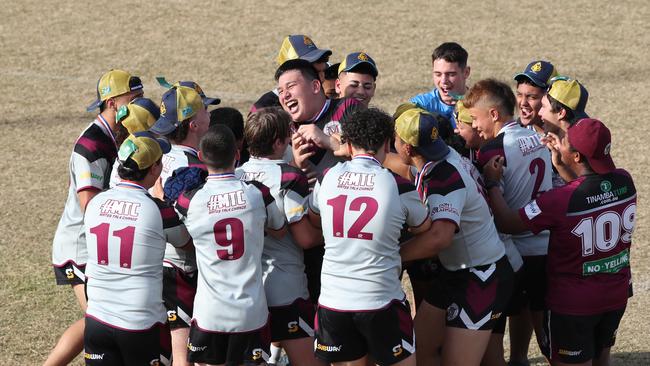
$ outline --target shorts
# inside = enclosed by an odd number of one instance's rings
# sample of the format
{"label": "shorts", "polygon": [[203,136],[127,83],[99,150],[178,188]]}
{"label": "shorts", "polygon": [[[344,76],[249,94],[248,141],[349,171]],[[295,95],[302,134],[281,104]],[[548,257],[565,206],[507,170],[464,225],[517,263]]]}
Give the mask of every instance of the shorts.
{"label": "shorts", "polygon": [[88,316],[85,319],[84,342],[84,357],[86,365],[125,365],[171,365],[171,340],[168,327],[164,324],[159,323],[146,330],[138,331],[130,331],[112,327]]}
{"label": "shorts", "polygon": [[564,363],[583,363],[595,358],[599,358],[603,349],[614,346],[617,330],[621,319],[625,311],[625,306],[623,308],[594,315],[583,316],[562,314],[548,310],[544,314],[544,335],[541,347],[544,355],[551,360],[557,360]]}
{"label": "shorts", "polygon": [[440,276],[434,279],[431,289],[424,299],[430,304],[440,309],[447,309],[446,326],[474,330],[490,330],[494,328],[496,323],[505,311],[514,287],[514,274],[506,256],[504,256],[495,263],[454,271],[450,271],[442,267]]}
{"label": "shorts", "polygon": [[197,286],[197,271],[193,272],[187,273],[175,267],[171,267],[163,266],[163,300],[167,312],[169,327],[172,329],[189,327],[193,312],[193,304]]}
{"label": "shorts", "polygon": [[324,246],[318,246],[316,247],[304,250],[304,257],[305,273],[307,278],[309,295],[311,300],[315,305],[320,295],[321,281],[321,274],[324,252]]}
{"label": "shorts", "polygon": [[410,306],[406,300],[394,300],[384,308],[371,311],[339,311],[319,306],[316,319],[316,332],[315,353],[316,357],[329,363],[350,361],[358,359],[368,354],[380,365],[391,365],[407,358],[415,352],[415,340],[413,328],[413,323],[410,313]]}
{"label": "shorts", "polygon": [[265,324],[262,328],[253,331],[237,333],[215,332],[200,329],[193,320],[190,329],[190,333],[187,346],[188,350],[188,361],[192,362],[214,364],[225,364],[225,366],[238,365],[255,365],[264,363],[268,360],[270,352],[270,330],[269,323]]}
{"label": "shorts", "polygon": [[298,298],[290,305],[274,307],[269,307],[270,317],[271,341],[276,342],[285,340],[296,339],[314,336],[314,325],[315,309],[312,302],[306,299]]}
{"label": "shorts", "polygon": [[440,274],[440,269],[442,266],[437,258],[433,258],[431,259],[427,259],[417,260],[410,263],[406,266],[406,270],[411,280],[420,281],[431,281]]}
{"label": "shorts", "polygon": [[523,266],[517,274],[518,278],[515,285],[515,289],[506,315],[518,315],[526,305],[531,311],[541,311],[545,310],[545,298],[547,285],[546,274],[546,255],[539,256],[526,256],[522,257],[523,261]]}
{"label": "shorts", "polygon": [[62,265],[53,265],[56,281],[57,285],[70,285],[85,284],[85,265],[78,265],[72,261],[68,261]]}

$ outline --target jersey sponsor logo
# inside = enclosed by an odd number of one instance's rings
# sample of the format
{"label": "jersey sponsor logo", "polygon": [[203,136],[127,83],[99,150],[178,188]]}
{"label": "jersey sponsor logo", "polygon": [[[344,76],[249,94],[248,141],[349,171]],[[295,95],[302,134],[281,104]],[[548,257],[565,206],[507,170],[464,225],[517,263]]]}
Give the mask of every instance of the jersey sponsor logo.
{"label": "jersey sponsor logo", "polygon": [[600,183],[600,188],[603,193],[585,197],[587,204],[598,204],[600,205],[609,203],[618,200],[620,196],[627,194],[628,190],[628,186],[625,186],[612,190],[612,183],[606,180]]}
{"label": "jersey sponsor logo", "polygon": [[450,213],[456,216],[460,216],[457,209],[452,205],[449,203],[442,203],[437,206],[438,207],[433,207],[432,210],[431,214],[432,216],[439,213]]}
{"label": "jersey sponsor logo", "polygon": [[192,351],[193,352],[201,352],[207,349],[207,346],[196,346],[191,343],[188,342],[187,346],[188,350]]}
{"label": "jersey sponsor logo", "polygon": [[593,275],[599,273],[618,273],[622,269],[629,266],[629,249],[626,249],[621,252],[612,256],[597,260],[587,262],[583,263],[583,276]]}
{"label": "jersey sponsor logo", "polygon": [[451,321],[455,319],[459,314],[460,310],[459,306],[456,303],[452,303],[447,309],[447,321]]}
{"label": "jersey sponsor logo", "polygon": [[403,349],[401,345],[396,345],[396,346],[392,348],[393,356],[396,357],[397,357],[403,353]]}
{"label": "jersey sponsor logo", "polygon": [[288,328],[288,332],[290,333],[294,333],[298,331],[299,330],[298,323],[297,321],[292,321],[287,324]]}
{"label": "jersey sponsor logo", "polygon": [[583,351],[581,350],[573,351],[560,348],[558,351],[558,354],[568,356],[579,356]]}
{"label": "jersey sponsor logo", "polygon": [[374,190],[375,181],[374,183],[375,174],[371,173],[363,173],[345,172],[338,177],[338,183],[337,187],[340,188],[358,190]]}
{"label": "jersey sponsor logo", "polygon": [[160,360],[158,359],[152,359],[149,364],[152,366],[160,366]]}
{"label": "jersey sponsor logo", "polygon": [[240,180],[247,181],[262,181],[266,173],[262,172],[243,172],[242,177],[241,175]]}
{"label": "jersey sponsor logo", "polygon": [[338,121],[331,121],[327,123],[323,126],[323,131],[327,136],[331,136],[335,134],[340,134],[341,132],[340,122]]}
{"label": "jersey sponsor logo", "polygon": [[498,312],[500,313],[496,313],[491,316],[491,320],[496,320],[500,318],[502,314],[502,312]]}
{"label": "jersey sponsor logo", "polygon": [[325,352],[341,352],[342,348],[342,345],[334,346],[322,345],[324,344],[317,343],[316,346],[316,350],[319,350]]}
{"label": "jersey sponsor logo", "polygon": [[243,209],[247,206],[246,205],[247,201],[245,199],[243,190],[239,190],[226,193],[214,195],[210,196],[210,198],[207,204],[207,207],[210,214],[216,213],[233,211]]}
{"label": "jersey sponsor logo", "polygon": [[523,156],[526,156],[542,149],[546,147],[541,143],[541,140],[537,134],[523,137],[518,138],[517,141],[521,152]]}
{"label": "jersey sponsor logo", "polygon": [[74,272],[72,268],[69,268],[65,269],[66,278],[69,279],[73,279],[74,277]]}
{"label": "jersey sponsor logo", "polygon": [[524,211],[526,214],[528,219],[531,220],[537,216],[542,213],[542,212],[537,203],[535,199],[527,205],[525,206]]}
{"label": "jersey sponsor logo", "polygon": [[175,310],[168,310],[167,313],[167,317],[169,322],[172,322],[177,320],[177,315]]}
{"label": "jersey sponsor logo", "polygon": [[610,192],[612,187],[612,183],[606,180],[605,180],[600,183],[600,188],[602,192]]}
{"label": "jersey sponsor logo", "polygon": [[103,360],[104,358],[105,353],[100,354],[88,353],[85,352],[84,354],[84,358],[88,360]]}
{"label": "jersey sponsor logo", "polygon": [[110,199],[109,199],[100,206],[100,216],[128,220],[137,220],[139,213],[140,203]]}
{"label": "jersey sponsor logo", "polygon": [[83,172],[80,174],[80,178],[83,179],[88,179],[101,181],[103,180],[103,176],[96,174],[92,172]]}
{"label": "jersey sponsor logo", "polygon": [[254,362],[263,358],[265,354],[261,348],[257,348],[252,351],[252,358]]}

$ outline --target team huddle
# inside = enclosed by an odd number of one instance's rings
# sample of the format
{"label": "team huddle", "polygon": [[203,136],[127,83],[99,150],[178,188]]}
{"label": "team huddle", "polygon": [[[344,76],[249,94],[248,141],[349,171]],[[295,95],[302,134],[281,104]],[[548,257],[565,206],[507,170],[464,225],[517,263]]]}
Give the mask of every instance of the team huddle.
{"label": "team huddle", "polygon": [[[514,76],[515,93],[509,84],[488,77],[469,86],[468,52],[455,42],[443,43],[432,52],[434,89],[399,105],[392,116],[371,106],[380,70],[367,52],[352,52],[339,64],[329,64],[330,50],[318,48],[307,35],[285,37],[277,59],[276,87],[255,101],[245,119],[235,108],[216,107],[222,100],[207,96],[195,81],[157,82],[167,90],[159,103],[144,97],[143,81],[123,70],[111,70],[98,79],[97,100],[87,108],[100,113],[76,140],[71,158],[68,198],[54,238],[52,258],[57,284],[71,285],[85,316],[66,330],[44,365],[65,365],[83,350],[86,365],[212,365],[277,364],[283,349],[291,365],[526,365],[531,335],[550,365],[606,365],[631,291],[630,252],[636,209],[636,190],[629,172],[616,167],[610,155],[611,135],[604,123],[585,114],[589,92],[579,81],[559,74],[551,62],[536,59]],[[404,271],[412,284],[415,315],[401,283]],[[511,350],[507,363],[503,345],[506,324],[509,328]]]}

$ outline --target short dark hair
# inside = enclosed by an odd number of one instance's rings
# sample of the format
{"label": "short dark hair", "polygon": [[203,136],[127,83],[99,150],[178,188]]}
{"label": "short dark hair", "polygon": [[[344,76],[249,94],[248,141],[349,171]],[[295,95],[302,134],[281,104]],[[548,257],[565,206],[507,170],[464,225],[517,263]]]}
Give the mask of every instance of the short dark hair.
{"label": "short dark hair", "polygon": [[572,110],[562,103],[558,101],[549,94],[547,92],[546,96],[548,99],[551,107],[550,110],[554,113],[559,113],[563,108],[565,111],[565,120],[569,122],[569,124],[573,124],[575,118],[573,110]]}
{"label": "short dark hair", "polygon": [[484,101],[498,109],[500,114],[513,116],[516,103],[516,99],[509,85],[495,79],[489,78],[478,81],[471,87],[463,99],[463,103],[466,108],[472,108],[477,105],[480,101]]}
{"label": "short dark hair", "polygon": [[127,139],[130,134],[127,128],[120,122],[116,123],[115,139],[118,146]]}
{"label": "short dark hair", "polygon": [[178,144],[185,140],[189,132],[190,123],[191,119],[183,121],[173,130],[173,131],[166,135],[164,136],[166,137],[173,142]]}
{"label": "short dark hair", "polygon": [[331,65],[326,69],[324,74],[325,76],[325,80],[336,80],[338,77],[338,69],[340,65],[340,63],[336,63],[336,64]]}
{"label": "short dark hair", "polygon": [[394,121],[392,117],[383,111],[377,108],[369,108],[360,110],[354,113],[348,121],[342,125],[342,140],[351,144],[355,147],[362,149],[370,153],[377,153],[386,141],[390,141],[394,134]]}
{"label": "short dark hair", "polygon": [[468,54],[466,50],[459,44],[455,42],[445,42],[440,45],[433,51],[432,56],[432,62],[438,59],[442,59],[450,63],[458,63],[459,67],[464,68],[467,66]]}
{"label": "short dark hair", "polygon": [[209,129],[207,133],[204,135],[199,144],[199,148],[201,152],[202,161],[209,167],[215,169],[225,169],[231,167],[234,161],[237,148],[235,137],[230,128],[224,125],[217,124]]}
{"label": "short dark hair", "polygon": [[241,112],[235,108],[229,107],[221,107],[210,111],[210,127],[211,127],[217,124],[222,124],[227,126],[231,129],[235,136],[236,140],[241,140],[244,135],[244,120],[243,116]]}
{"label": "short dark hair", "polygon": [[129,157],[126,161],[122,162],[117,161],[114,163],[119,164],[117,170],[118,174],[121,179],[138,182],[143,180],[147,175],[152,167],[157,164],[161,162],[161,158],[157,162],[147,168],[141,170],[135,162]]}
{"label": "short dark hair", "polygon": [[300,71],[302,75],[307,81],[320,80],[317,70],[314,67],[311,62],[301,59],[293,59],[285,62],[279,66],[275,73],[275,80],[278,81],[281,75],[287,72],[292,70],[296,70]]}
{"label": "short dark hair", "polygon": [[263,108],[249,115],[244,130],[244,136],[247,143],[249,152],[252,156],[261,157],[267,156],[273,154],[273,144],[278,139],[286,139],[290,134],[289,126],[291,119],[288,113],[281,109],[272,107],[270,108]]}
{"label": "short dark hair", "polygon": [[522,84],[525,84],[530,85],[539,89],[541,89],[545,92],[546,92],[546,88],[541,87],[532,82],[533,81],[529,78],[524,76],[521,76],[516,79],[516,85],[517,87]]}

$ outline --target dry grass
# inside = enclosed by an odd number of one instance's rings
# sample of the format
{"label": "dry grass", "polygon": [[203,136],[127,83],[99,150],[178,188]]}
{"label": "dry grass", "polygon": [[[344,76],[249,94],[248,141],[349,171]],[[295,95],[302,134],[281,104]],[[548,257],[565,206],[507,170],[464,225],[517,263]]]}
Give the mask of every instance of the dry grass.
{"label": "dry grass", "polygon": [[[534,58],[551,59],[561,72],[582,80],[591,93],[588,112],[608,123],[614,134],[613,154],[618,164],[630,170],[637,184],[640,201],[633,257],[636,296],[631,300],[620,330],[613,360],[620,365],[650,365],[650,322],[647,310],[650,306],[650,258],[647,201],[650,185],[650,174],[645,165],[650,151],[644,117],[649,97],[650,4],[643,0],[616,2],[578,0],[567,4],[553,1],[519,2],[492,1],[472,2],[418,0],[407,3],[387,1],[334,3],[311,1],[299,4],[270,1],[218,1],[206,2],[171,0],[152,2],[68,2],[48,0],[9,0],[0,7],[0,145],[4,154],[13,158],[0,162],[0,193],[4,206],[0,231],[0,297],[5,310],[0,313],[0,365],[40,364],[65,327],[81,315],[69,288],[55,286],[50,265],[51,241],[67,192],[67,164],[72,142],[93,116],[85,112],[85,106],[93,100],[96,79],[109,68],[123,68],[143,77],[148,96],[158,99],[163,90],[156,85],[153,77],[164,74],[171,80],[194,79],[209,93],[220,95],[225,104],[246,110],[252,101],[273,85],[274,56],[284,34],[309,33],[319,46],[334,49],[334,61],[355,50],[367,50],[377,62],[381,71],[375,103],[389,111],[413,94],[431,88],[429,54],[437,44],[451,39],[462,43],[470,53],[473,81],[489,76],[507,80]],[[530,355],[540,362],[539,353]]]}

